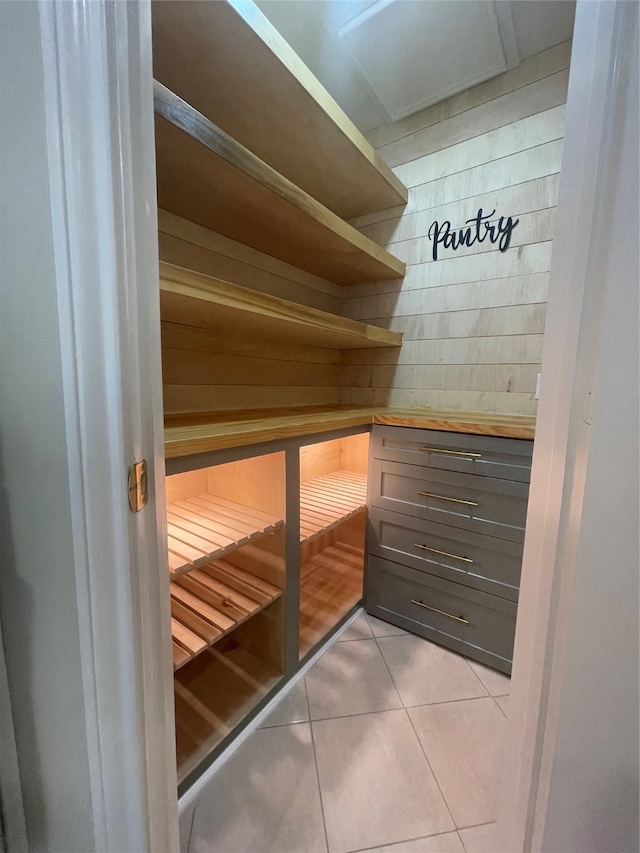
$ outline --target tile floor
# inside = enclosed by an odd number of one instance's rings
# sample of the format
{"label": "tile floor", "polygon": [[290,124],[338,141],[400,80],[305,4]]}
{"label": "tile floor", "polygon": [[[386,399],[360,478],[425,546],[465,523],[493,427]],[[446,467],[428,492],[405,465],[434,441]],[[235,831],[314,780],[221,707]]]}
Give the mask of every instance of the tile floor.
{"label": "tile floor", "polygon": [[355,621],[220,770],[181,821],[182,853],[345,853],[374,850],[378,853],[497,853],[494,835],[497,778],[510,682],[507,677],[363,613]]}

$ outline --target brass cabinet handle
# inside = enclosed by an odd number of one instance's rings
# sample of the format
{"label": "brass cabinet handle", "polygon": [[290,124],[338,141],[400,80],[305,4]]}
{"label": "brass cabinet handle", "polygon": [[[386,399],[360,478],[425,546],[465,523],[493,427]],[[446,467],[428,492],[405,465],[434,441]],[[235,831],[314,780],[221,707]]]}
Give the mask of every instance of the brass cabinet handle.
{"label": "brass cabinet handle", "polygon": [[418,492],[417,494],[420,496],[430,497],[455,503],[475,507],[479,506],[478,502],[460,499],[449,497],[427,492]]}
{"label": "brass cabinet handle", "polygon": [[478,453],[458,450],[452,450],[429,447],[420,447],[420,451],[424,452],[451,455],[477,459],[482,458],[482,454]]}
{"label": "brass cabinet handle", "polygon": [[473,564],[473,559],[466,557],[447,552],[424,545],[418,543],[414,543],[414,547],[431,552],[432,553],[444,556],[471,564]]}
{"label": "brass cabinet handle", "polygon": [[420,601],[413,599],[412,598],[411,603],[438,614],[446,617],[463,624],[468,625],[469,621],[465,619],[461,616],[455,616],[446,612],[427,605]]}

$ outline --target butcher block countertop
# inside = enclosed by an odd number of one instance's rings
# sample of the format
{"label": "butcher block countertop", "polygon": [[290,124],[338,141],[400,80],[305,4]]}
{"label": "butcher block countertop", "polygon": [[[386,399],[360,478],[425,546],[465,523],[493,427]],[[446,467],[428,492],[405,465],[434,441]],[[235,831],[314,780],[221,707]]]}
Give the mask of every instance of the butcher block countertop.
{"label": "butcher block countertop", "polygon": [[381,424],[525,439],[534,439],[536,417],[422,408],[413,409],[336,406],[281,409],[167,415],[165,419],[165,457],[171,458],[289,438],[372,424]]}

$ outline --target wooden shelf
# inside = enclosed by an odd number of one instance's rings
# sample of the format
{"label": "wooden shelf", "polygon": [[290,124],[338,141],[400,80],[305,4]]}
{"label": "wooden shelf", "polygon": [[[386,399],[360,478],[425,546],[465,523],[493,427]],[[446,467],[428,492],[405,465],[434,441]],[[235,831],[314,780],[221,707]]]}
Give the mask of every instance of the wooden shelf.
{"label": "wooden shelf", "polygon": [[325,549],[319,554],[306,561],[301,567],[300,608],[300,645],[299,652],[301,658],[326,635],[344,615],[361,600],[363,589],[363,573],[364,555],[363,550],[337,541]]}
{"label": "wooden shelf", "polygon": [[282,595],[282,590],[223,560],[217,560],[171,582],[171,602],[174,669],[178,669],[190,661]]}
{"label": "wooden shelf", "polygon": [[160,266],[160,299],[162,319],[183,325],[223,332],[236,327],[253,339],[260,338],[266,341],[281,341],[338,350],[389,347],[399,347],[402,342],[402,333],[390,331],[309,307],[162,262]]}
{"label": "wooden shelf", "polygon": [[364,509],[366,502],[367,478],[363,475],[342,471],[336,471],[303,483],[300,487],[300,542],[309,542],[340,524]]}
{"label": "wooden shelf", "polygon": [[283,520],[272,515],[205,493],[167,505],[167,523],[169,558],[169,569],[172,575],[176,576],[230,553],[236,549],[273,531],[283,524]]}
{"label": "wooden shelf", "polygon": [[434,429],[465,433],[531,439],[535,437],[535,417],[486,413],[461,412],[432,409],[399,409],[384,407],[357,407],[345,405],[329,407],[299,407],[242,411],[202,412],[173,415],[165,417],[165,455],[167,459],[231,447],[238,447],[280,439],[310,435],[348,427],[364,426],[376,423]]}
{"label": "wooden shelf", "polygon": [[407,190],[281,36],[254,4],[246,2],[176,2],[162,0],[152,3],[154,77],[279,172],[343,218],[347,219],[406,203]]}
{"label": "wooden shelf", "polygon": [[268,692],[277,682],[283,673],[227,637],[219,647],[209,649],[175,674],[174,683],[177,757],[179,784],[185,779],[224,737],[232,732],[233,728]]}
{"label": "wooden shelf", "polygon": [[156,158],[159,206],[217,232],[341,285],[403,277],[405,264],[377,245],[260,159],[160,83],[154,80],[154,102],[156,114]]}

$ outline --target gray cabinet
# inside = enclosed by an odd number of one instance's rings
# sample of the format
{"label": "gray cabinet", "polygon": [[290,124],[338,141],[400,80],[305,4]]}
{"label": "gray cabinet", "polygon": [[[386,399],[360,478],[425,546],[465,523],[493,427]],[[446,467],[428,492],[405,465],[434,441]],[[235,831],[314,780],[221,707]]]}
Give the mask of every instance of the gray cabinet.
{"label": "gray cabinet", "polygon": [[368,499],[367,568],[365,583],[365,605],[370,613],[508,673],[511,665],[533,443],[529,441],[388,426],[373,426],[371,443]]}

